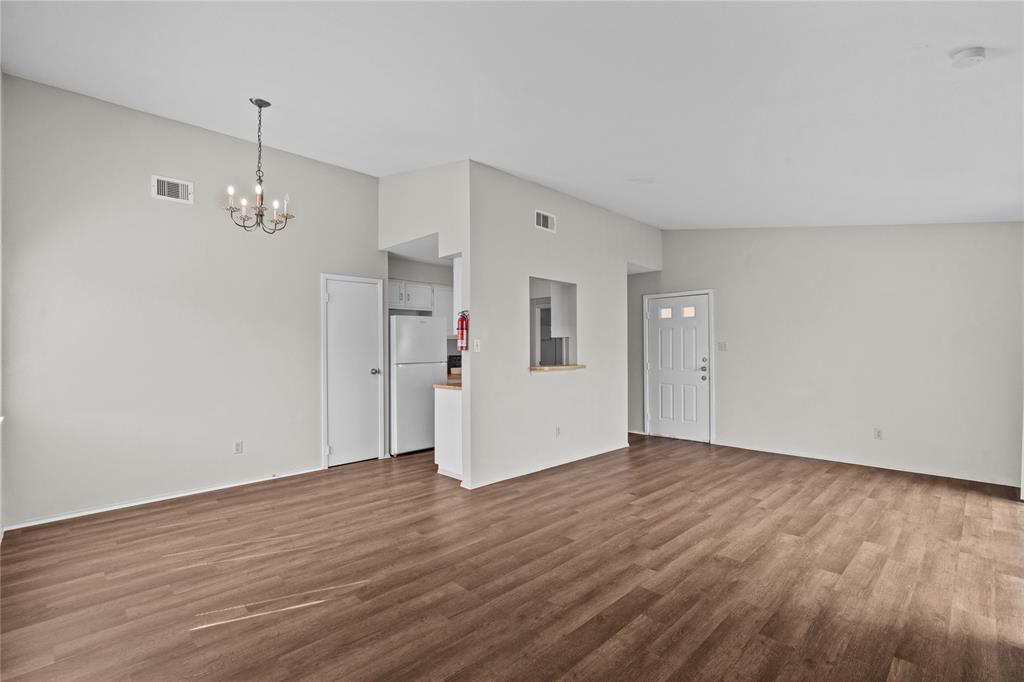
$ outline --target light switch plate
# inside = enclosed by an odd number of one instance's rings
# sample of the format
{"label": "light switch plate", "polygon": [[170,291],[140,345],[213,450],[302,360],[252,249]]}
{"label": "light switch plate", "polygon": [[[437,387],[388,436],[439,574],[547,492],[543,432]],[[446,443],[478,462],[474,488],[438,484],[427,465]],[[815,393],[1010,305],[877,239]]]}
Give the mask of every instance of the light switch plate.
{"label": "light switch plate", "polygon": [[727,346],[726,342],[722,341],[718,341],[716,345],[718,351],[723,352],[727,351]]}
{"label": "light switch plate", "polygon": [[481,348],[481,343],[479,339],[475,339],[473,342],[473,351],[476,352],[480,352]]}

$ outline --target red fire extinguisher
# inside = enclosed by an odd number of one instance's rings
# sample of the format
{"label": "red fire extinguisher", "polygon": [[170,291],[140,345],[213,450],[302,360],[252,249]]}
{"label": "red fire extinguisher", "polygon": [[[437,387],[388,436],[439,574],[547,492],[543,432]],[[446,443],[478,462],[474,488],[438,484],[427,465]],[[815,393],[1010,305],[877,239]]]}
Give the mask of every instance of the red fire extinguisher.
{"label": "red fire extinguisher", "polygon": [[467,310],[463,310],[458,313],[457,326],[457,349],[460,351],[468,351],[468,328],[469,314]]}

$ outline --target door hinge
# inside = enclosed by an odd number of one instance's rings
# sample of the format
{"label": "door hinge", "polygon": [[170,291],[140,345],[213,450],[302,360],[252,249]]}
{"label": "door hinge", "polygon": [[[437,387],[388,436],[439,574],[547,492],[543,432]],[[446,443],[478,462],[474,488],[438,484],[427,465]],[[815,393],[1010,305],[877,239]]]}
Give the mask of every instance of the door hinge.
{"label": "door hinge", "polygon": [[330,455],[332,450],[331,445],[326,445],[325,450],[325,455],[329,456]]}
{"label": "door hinge", "polygon": [[329,293],[325,292],[323,296],[323,301],[324,303],[328,303],[329,301]]}

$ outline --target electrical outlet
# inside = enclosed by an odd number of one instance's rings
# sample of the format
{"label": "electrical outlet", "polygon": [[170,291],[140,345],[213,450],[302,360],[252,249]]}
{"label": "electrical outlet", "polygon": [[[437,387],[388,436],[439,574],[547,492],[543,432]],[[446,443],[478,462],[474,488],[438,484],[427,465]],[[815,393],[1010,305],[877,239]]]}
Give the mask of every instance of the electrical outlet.
{"label": "electrical outlet", "polygon": [[878,428],[874,428],[873,431],[873,436],[875,440],[882,440],[883,438],[883,434],[882,429]]}
{"label": "electrical outlet", "polygon": [[239,440],[234,442],[233,447],[233,454],[240,455],[238,454],[243,454],[243,441]]}

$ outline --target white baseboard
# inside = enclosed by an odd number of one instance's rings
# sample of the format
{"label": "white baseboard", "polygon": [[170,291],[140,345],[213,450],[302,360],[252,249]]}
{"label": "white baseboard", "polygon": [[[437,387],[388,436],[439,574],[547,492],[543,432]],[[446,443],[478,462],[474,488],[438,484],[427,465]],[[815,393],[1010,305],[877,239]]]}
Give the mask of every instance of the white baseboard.
{"label": "white baseboard", "polygon": [[504,481],[510,480],[556,467],[612,452],[630,447],[627,441],[620,445],[607,449],[603,449],[599,451],[568,458],[563,461],[558,461],[520,472],[510,476],[496,478],[480,482],[463,479],[462,484],[462,488],[473,490]]}
{"label": "white baseboard", "polygon": [[127,501],[107,506],[85,509],[47,517],[41,517],[22,522],[4,526],[0,533],[1,538],[3,530],[11,530],[28,527],[95,514],[110,511],[204,493],[227,489],[266,481],[278,479],[325,470],[321,467],[305,469],[222,485],[188,490],[165,495]]}
{"label": "white baseboard", "polygon": [[869,467],[881,469],[934,476],[1004,486],[1017,487],[1016,483],[994,480],[972,479],[942,471],[884,465],[872,462],[867,462],[853,458],[834,456],[825,456],[818,454],[774,448],[767,448],[720,440],[714,440],[711,445],[715,445],[765,453],[792,456]]}
{"label": "white baseboard", "polygon": [[628,430],[628,433],[636,435],[644,436],[648,435],[645,431]]}

